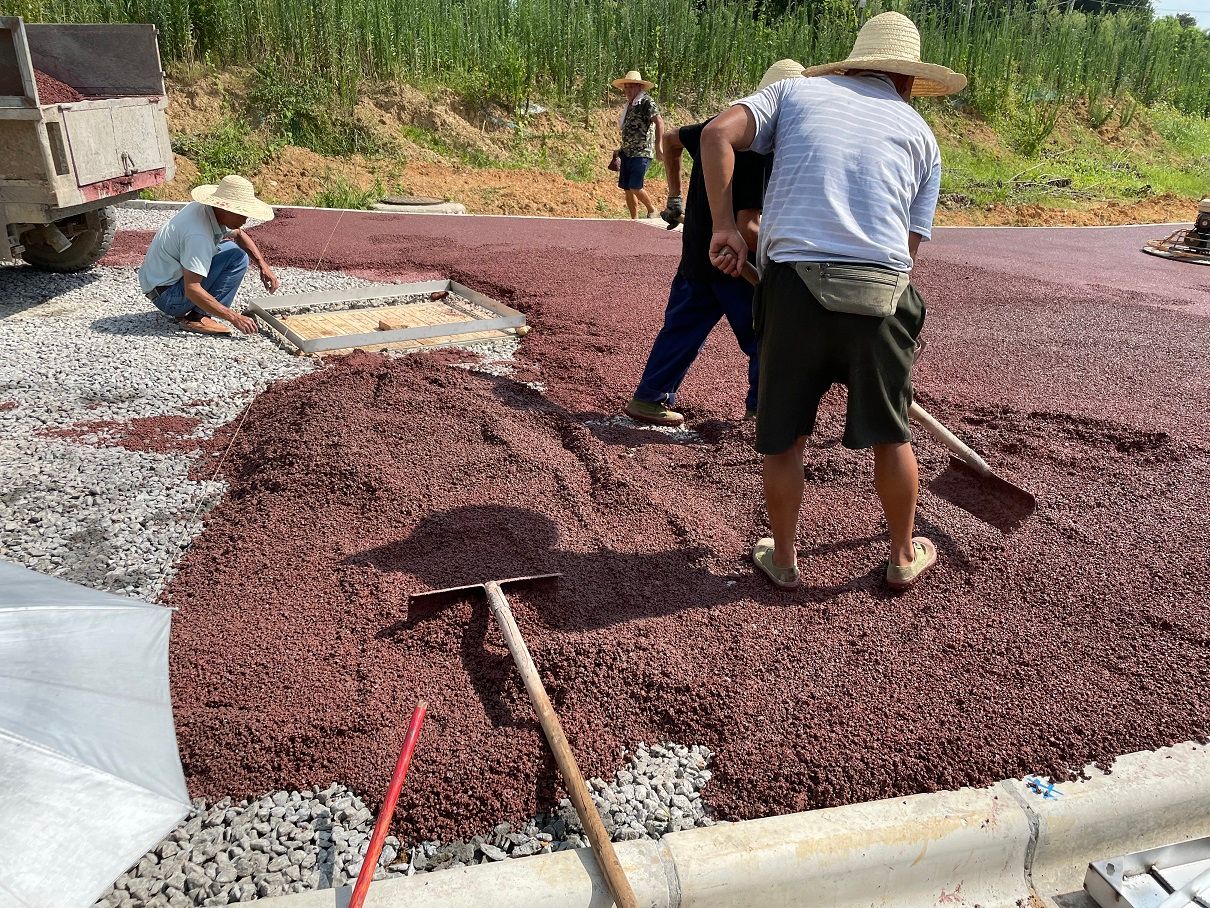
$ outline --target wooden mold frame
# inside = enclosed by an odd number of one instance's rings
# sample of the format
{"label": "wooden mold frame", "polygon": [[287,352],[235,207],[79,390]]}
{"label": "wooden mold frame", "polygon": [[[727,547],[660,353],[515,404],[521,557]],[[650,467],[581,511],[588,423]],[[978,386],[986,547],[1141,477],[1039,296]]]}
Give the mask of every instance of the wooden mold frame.
{"label": "wooden mold frame", "polygon": [[[446,343],[457,343],[459,335],[520,328],[526,325],[526,318],[522,313],[452,280],[432,280],[412,283],[375,285],[345,290],[296,294],[275,300],[261,299],[248,303],[247,312],[260,318],[305,354],[316,354],[337,350],[424,341],[434,338],[450,339]],[[395,298],[429,294],[443,291],[459,296],[494,314],[490,319],[460,307],[457,300],[446,298],[440,303],[468,317],[465,321],[417,326],[386,331],[377,330],[355,334],[315,338],[304,338],[274,313],[311,305]],[[354,311],[368,313],[376,312],[372,306]],[[480,337],[466,342],[483,342],[485,338]]]}

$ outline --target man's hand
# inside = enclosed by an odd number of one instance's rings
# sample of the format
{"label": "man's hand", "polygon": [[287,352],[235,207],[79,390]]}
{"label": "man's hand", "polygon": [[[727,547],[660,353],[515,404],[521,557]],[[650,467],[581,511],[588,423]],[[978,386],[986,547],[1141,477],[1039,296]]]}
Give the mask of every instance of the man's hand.
{"label": "man's hand", "polygon": [[254,319],[234,311],[230,309],[228,313],[225,317],[236,329],[246,334],[252,335],[259,333],[259,327]]}
{"label": "man's hand", "polygon": [[684,221],[684,206],[683,199],[679,196],[670,196],[663,211],[660,212],[660,216],[668,225],[668,229],[671,230]]}
{"label": "man's hand", "polygon": [[280,286],[280,282],[274,272],[266,263],[260,266],[260,275],[262,283],[266,290],[271,294],[276,293]]}
{"label": "man's hand", "polygon": [[748,249],[746,242],[737,228],[714,231],[710,242],[709,255],[711,263],[722,272],[730,276],[737,277],[741,275],[743,264],[747,261]]}

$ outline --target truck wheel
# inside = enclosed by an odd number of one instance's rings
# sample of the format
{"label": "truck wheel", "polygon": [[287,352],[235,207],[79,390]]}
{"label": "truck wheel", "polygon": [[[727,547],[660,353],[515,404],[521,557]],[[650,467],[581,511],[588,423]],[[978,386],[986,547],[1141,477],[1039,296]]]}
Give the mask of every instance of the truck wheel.
{"label": "truck wheel", "polygon": [[100,208],[55,223],[71,239],[71,245],[61,252],[57,252],[37,233],[30,237],[22,256],[27,263],[40,270],[62,273],[77,272],[87,270],[106,254],[113,242],[116,228],[116,221],[109,208]]}

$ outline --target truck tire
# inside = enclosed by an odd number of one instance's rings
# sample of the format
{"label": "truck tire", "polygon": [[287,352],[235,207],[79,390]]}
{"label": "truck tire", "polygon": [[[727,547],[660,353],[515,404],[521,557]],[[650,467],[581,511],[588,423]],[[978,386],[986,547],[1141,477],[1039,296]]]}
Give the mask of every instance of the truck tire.
{"label": "truck tire", "polygon": [[109,208],[100,208],[56,223],[61,229],[81,227],[72,239],[71,246],[62,252],[57,252],[39,238],[26,244],[22,257],[28,264],[40,270],[59,273],[69,273],[87,270],[105,255],[112,245],[116,229],[116,219]]}

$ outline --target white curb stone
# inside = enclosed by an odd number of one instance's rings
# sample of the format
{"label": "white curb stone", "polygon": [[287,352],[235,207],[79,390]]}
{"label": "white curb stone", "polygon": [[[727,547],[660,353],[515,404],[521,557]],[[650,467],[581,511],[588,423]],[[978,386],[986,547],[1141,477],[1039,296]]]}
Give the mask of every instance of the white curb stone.
{"label": "white curb stone", "polygon": [[[1089,862],[1137,851],[1210,835],[1210,749],[1189,742],[1151,752],[1126,754],[1115,761],[1110,774],[1088,767],[1089,779],[1055,785],[1052,792],[1042,785],[1041,792],[1020,779],[1000,783],[1023,804],[1035,828],[1035,844],[1027,866],[1037,893],[1051,899],[1081,892]],[[1071,904],[1070,899],[1055,903]]]}

